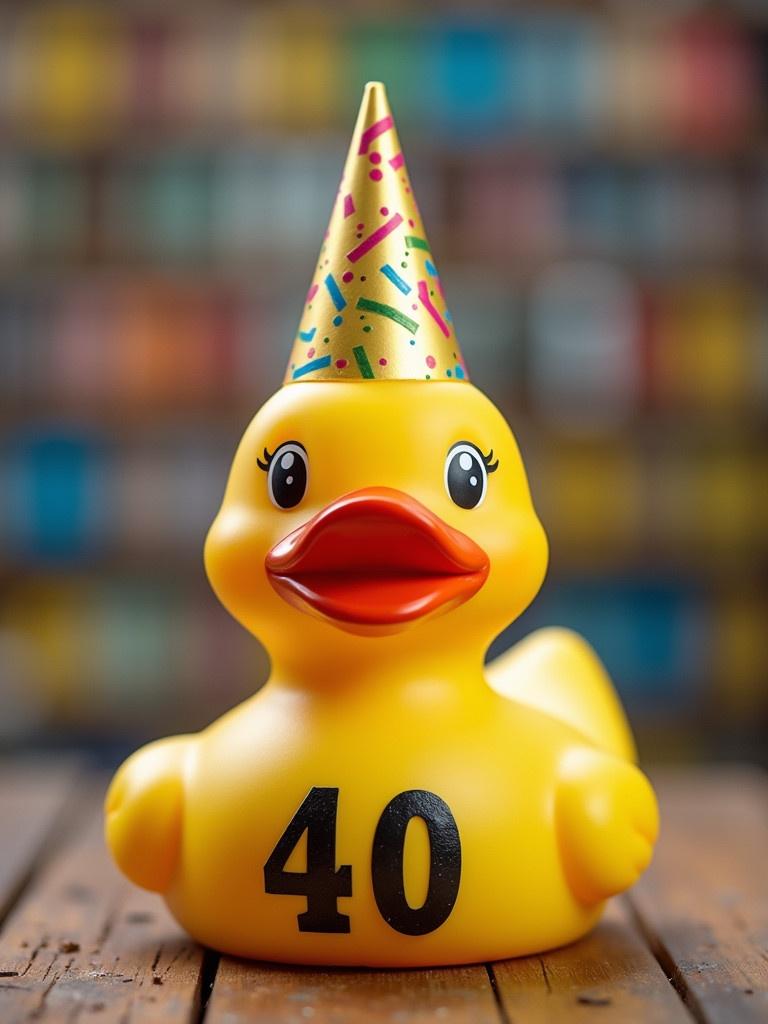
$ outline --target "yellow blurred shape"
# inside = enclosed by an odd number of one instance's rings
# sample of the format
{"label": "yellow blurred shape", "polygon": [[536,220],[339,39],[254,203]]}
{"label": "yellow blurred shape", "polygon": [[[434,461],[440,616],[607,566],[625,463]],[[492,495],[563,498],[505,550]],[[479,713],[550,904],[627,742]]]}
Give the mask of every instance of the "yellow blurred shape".
{"label": "yellow blurred shape", "polygon": [[677,450],[665,454],[655,485],[661,521],[664,525],[664,539],[670,556],[677,559],[693,555],[707,564],[723,559],[747,557],[765,529],[764,511],[760,511],[760,489],[764,487],[765,462],[725,442],[717,447]]}
{"label": "yellow blurred shape", "polygon": [[281,73],[286,61],[283,42],[278,33],[279,22],[274,16],[264,12],[249,13],[243,15],[231,55],[230,78],[234,105],[238,112],[238,118],[246,128],[277,121],[282,117]]}
{"label": "yellow blurred shape", "polygon": [[66,715],[79,710],[82,702],[83,650],[83,613],[80,588],[75,580],[69,579],[65,582],[32,582],[20,589],[6,613],[5,625],[19,636],[28,649],[28,663],[33,684],[39,687],[47,711],[53,715]]}
{"label": "yellow blurred shape", "polygon": [[562,439],[552,444],[541,487],[541,516],[548,526],[553,547],[558,546],[561,558],[567,556],[578,562],[611,555],[619,547],[630,550],[636,547],[643,525],[643,487],[638,463],[619,447],[611,444],[566,442]]}
{"label": "yellow blurred shape", "polygon": [[277,123],[282,128],[301,126],[318,129],[327,127],[329,116],[338,104],[338,83],[342,58],[329,20],[323,12],[306,8],[299,13],[284,11],[279,18],[266,13],[249,14],[243,17],[237,42],[232,55],[231,79],[235,105],[245,126],[260,126],[266,123]]}
{"label": "yellow blurred shape", "polygon": [[68,4],[41,8],[23,17],[19,25],[17,43],[18,103],[23,129],[65,143],[84,142],[111,130],[110,122],[124,103],[128,79],[128,54],[119,21],[103,8],[82,4]]}
{"label": "yellow blurred shape", "polygon": [[764,673],[765,638],[768,609],[764,596],[737,591],[726,594],[721,602],[715,622],[717,640],[715,647],[717,662],[715,670],[719,706],[730,714],[752,716],[756,707],[766,704]]}
{"label": "yellow blurred shape", "polygon": [[702,531],[701,542],[718,550],[726,550],[734,553],[745,553],[750,550],[755,531],[758,526],[755,489],[759,484],[759,478],[754,462],[740,452],[725,451],[712,455],[702,462],[695,495],[691,508],[691,520],[699,523]]}
{"label": "yellow blurred shape", "polygon": [[284,98],[284,117],[289,125],[295,123],[315,128],[326,126],[330,112],[338,106],[337,83],[343,59],[335,42],[336,36],[326,16],[319,10],[305,10],[301,13],[293,12],[280,28],[284,43],[284,58],[281,69],[281,92]]}
{"label": "yellow blurred shape", "polygon": [[742,284],[730,281],[716,280],[685,287],[673,293],[663,311],[655,356],[658,372],[658,386],[662,399],[672,405],[679,403],[724,411],[738,410],[744,406],[751,388],[753,346],[750,333],[754,330],[755,312],[753,300]]}

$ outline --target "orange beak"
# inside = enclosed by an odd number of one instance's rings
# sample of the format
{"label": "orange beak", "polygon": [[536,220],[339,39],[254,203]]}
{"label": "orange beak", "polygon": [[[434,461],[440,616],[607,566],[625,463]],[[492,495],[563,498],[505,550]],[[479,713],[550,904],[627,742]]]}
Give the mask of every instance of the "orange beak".
{"label": "orange beak", "polygon": [[382,487],[355,491],[334,501],[306,523],[278,542],[266,556],[265,565],[268,578],[279,595],[294,607],[340,622],[368,626],[405,624],[439,609],[464,603],[482,587],[490,570],[487,554],[470,538],[447,524],[417,500],[398,490]]}

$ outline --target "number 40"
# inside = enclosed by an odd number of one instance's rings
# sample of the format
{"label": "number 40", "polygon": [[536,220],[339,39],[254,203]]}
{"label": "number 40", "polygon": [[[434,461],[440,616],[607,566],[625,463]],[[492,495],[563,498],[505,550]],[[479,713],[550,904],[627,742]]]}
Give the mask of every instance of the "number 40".
{"label": "number 40", "polygon": [[[457,897],[461,872],[461,843],[455,820],[447,804],[435,794],[424,790],[410,790],[399,794],[390,801],[380,816],[373,839],[371,869],[374,895],[380,914],[392,928],[406,935],[424,935],[440,927],[450,915]],[[278,841],[264,866],[265,891],[270,894],[303,895],[307,900],[307,910],[296,917],[301,932],[350,933],[350,918],[338,911],[337,898],[352,896],[352,866],[347,864],[336,868],[336,826],[339,788],[314,787],[309,792]],[[412,908],[406,900],[403,871],[404,844],[408,824],[413,817],[420,817],[427,827],[430,846],[430,872],[426,899],[421,907]],[[305,830],[307,834],[306,872],[286,871],[285,865]]]}

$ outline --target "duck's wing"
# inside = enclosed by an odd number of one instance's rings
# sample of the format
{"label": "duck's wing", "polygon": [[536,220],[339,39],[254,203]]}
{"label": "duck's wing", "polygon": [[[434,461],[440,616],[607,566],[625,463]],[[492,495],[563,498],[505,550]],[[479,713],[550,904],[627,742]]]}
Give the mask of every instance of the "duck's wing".
{"label": "duck's wing", "polygon": [[535,632],[487,666],[486,676],[490,685],[501,694],[545,713],[570,725],[598,748],[632,762],[636,761],[636,749],[626,717],[613,685],[604,667],[589,644],[577,634],[565,628],[546,628]]}
{"label": "duck's wing", "polygon": [[134,754],[121,766],[111,783],[105,801],[105,833],[107,844],[118,867],[134,883],[148,890],[162,892],[168,888],[176,868],[181,840],[185,761],[194,738],[181,735],[151,743]]}
{"label": "duck's wing", "polygon": [[561,765],[555,800],[555,816],[559,848],[566,877],[575,896],[588,905],[600,902],[625,890],[635,883],[650,862],[659,827],[658,806],[651,785],[640,770],[626,761],[594,749],[574,748],[566,754]]}

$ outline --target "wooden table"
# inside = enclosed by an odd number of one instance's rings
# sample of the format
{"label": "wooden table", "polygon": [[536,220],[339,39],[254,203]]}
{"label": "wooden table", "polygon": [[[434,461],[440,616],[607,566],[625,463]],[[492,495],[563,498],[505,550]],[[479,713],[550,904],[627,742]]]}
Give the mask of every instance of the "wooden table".
{"label": "wooden table", "polygon": [[656,774],[662,805],[662,837],[654,865],[630,896],[613,902],[599,928],[584,941],[546,955],[486,965],[421,971],[309,970],[243,962],[205,950],[185,938],[156,897],[132,888],[113,869],[102,845],[100,803],[105,782],[69,761],[0,763],[0,1021],[138,1024],[235,1024],[246,1021],[324,1024],[364,1021],[519,1024],[538,1022],[598,1021],[605,1022],[768,1022],[768,783],[760,771],[742,768]]}

